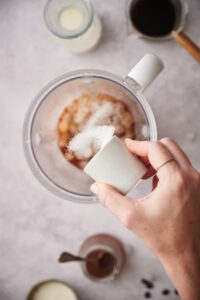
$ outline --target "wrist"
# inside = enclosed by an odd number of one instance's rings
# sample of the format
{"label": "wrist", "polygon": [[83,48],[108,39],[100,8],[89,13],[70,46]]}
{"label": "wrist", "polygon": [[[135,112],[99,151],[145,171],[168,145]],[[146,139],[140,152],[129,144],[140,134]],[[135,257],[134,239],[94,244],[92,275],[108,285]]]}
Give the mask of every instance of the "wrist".
{"label": "wrist", "polygon": [[181,252],[176,254],[177,255],[172,254],[161,256],[159,258],[165,269],[168,275],[178,292],[182,300],[199,300],[200,298],[199,282],[200,274],[200,251],[196,251],[195,249],[191,249],[186,251],[185,250]]}

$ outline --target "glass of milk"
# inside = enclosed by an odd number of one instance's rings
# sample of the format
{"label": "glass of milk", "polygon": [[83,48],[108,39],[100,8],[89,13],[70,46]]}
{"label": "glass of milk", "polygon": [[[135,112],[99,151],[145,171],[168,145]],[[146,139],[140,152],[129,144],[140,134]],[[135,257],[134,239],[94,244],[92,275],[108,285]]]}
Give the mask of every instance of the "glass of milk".
{"label": "glass of milk", "polygon": [[92,5],[90,0],[48,0],[44,10],[44,18],[47,28],[54,34],[58,37],[64,39],[67,49],[75,53],[79,53],[86,52],[94,48],[98,43],[100,39],[102,31],[101,23],[99,17],[95,13]]}

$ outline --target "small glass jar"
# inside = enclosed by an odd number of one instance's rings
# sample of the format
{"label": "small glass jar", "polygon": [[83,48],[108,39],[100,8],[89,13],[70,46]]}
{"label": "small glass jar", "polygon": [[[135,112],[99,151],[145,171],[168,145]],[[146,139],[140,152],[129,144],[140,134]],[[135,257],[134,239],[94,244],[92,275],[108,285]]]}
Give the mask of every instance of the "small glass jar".
{"label": "small glass jar", "polygon": [[86,52],[94,48],[98,43],[100,39],[102,31],[101,23],[99,17],[95,13],[92,5],[90,0],[48,0],[44,10],[44,17],[45,23],[48,29],[54,34],[58,37],[64,39],[67,49],[75,53],[79,53]]}
{"label": "small glass jar", "polygon": [[[104,281],[113,280],[121,271],[124,265],[126,256],[124,248],[122,244],[119,240],[112,236],[107,234],[98,234],[92,236],[85,240],[80,249],[79,255],[83,257],[87,257],[90,261],[84,261],[80,264],[85,275],[90,279],[96,281]],[[104,264],[103,268],[94,263],[92,260],[98,259],[106,254],[110,254]]]}

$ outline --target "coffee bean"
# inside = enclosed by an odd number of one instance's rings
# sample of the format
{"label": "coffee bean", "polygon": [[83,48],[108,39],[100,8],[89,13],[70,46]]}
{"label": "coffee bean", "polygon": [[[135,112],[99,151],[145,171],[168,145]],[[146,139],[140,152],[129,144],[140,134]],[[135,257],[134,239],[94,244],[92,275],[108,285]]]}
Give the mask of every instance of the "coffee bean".
{"label": "coffee bean", "polygon": [[163,295],[169,295],[170,293],[171,292],[167,289],[164,289],[162,292]]}
{"label": "coffee bean", "polygon": [[152,296],[150,292],[145,292],[144,297],[147,298],[151,298],[151,296]]}
{"label": "coffee bean", "polygon": [[142,280],[141,278],[141,282],[146,286],[146,288],[150,289],[154,288],[154,284],[148,280],[143,278]]}

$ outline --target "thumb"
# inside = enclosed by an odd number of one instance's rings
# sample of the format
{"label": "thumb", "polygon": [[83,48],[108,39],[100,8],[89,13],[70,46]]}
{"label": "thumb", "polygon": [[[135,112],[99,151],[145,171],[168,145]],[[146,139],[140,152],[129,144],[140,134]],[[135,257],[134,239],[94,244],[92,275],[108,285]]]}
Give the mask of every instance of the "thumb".
{"label": "thumb", "polygon": [[132,201],[128,198],[123,196],[116,190],[111,186],[106,184],[100,183],[93,183],[90,189],[96,195],[103,206],[104,206],[114,215],[127,227],[129,227],[131,221],[131,224],[133,220],[135,213],[134,214],[135,208],[135,204],[139,202],[135,201]]}

